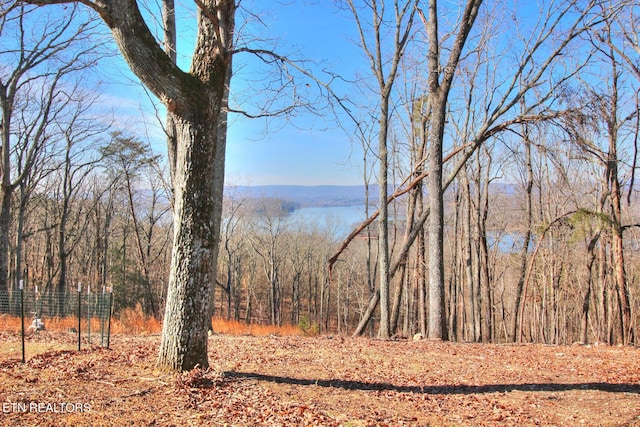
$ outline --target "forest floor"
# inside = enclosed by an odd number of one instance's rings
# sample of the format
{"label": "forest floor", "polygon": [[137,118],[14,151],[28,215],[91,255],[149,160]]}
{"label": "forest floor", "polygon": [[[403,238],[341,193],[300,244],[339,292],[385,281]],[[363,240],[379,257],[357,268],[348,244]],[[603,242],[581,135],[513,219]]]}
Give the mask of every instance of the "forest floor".
{"label": "forest floor", "polygon": [[61,332],[40,332],[27,338],[27,363],[20,363],[20,336],[0,332],[0,425],[23,426],[290,426],[317,425],[323,426],[482,425],[605,426],[640,425],[640,349],[636,347],[515,345],[496,345],[417,341],[387,341],[339,337],[266,336],[262,337],[214,335],[209,339],[211,369],[177,374],[154,368],[160,336],[113,335],[110,349],[92,347],[79,351],[60,349],[61,343],[73,348],[75,336]]}

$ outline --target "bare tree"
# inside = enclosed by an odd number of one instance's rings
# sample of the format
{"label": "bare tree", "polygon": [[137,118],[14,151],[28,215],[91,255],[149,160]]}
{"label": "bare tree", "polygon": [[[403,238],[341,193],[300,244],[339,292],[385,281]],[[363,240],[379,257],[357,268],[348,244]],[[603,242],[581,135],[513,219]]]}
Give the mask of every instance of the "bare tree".
{"label": "bare tree", "polygon": [[528,256],[530,249],[529,247],[532,239],[533,211],[533,187],[534,181],[532,161],[532,143],[530,137],[530,132],[526,124],[523,125],[522,134],[525,152],[525,174],[526,176],[524,185],[525,189],[525,227],[520,259],[520,272],[516,288],[515,305],[513,320],[511,327],[511,340],[519,339],[517,332],[521,330],[519,327],[521,320],[520,318],[522,313],[520,309],[527,266]]}
{"label": "bare tree", "polygon": [[[12,197],[15,191],[31,174],[35,164],[41,160],[50,138],[56,133],[50,129],[51,123],[69,107],[69,103],[64,101],[64,91],[74,90],[66,87],[72,75],[94,66],[100,44],[95,39],[95,24],[91,21],[85,21],[74,7],[58,17],[44,15],[32,7],[7,3],[2,5],[2,14],[0,18],[0,30],[2,45],[2,62],[9,65],[3,68],[0,77],[0,105],[2,116],[0,124],[1,143],[0,188],[0,301],[7,295],[9,283],[9,243]],[[14,163],[19,165],[18,172],[11,167]],[[19,152],[19,161],[15,157]]]}
{"label": "bare tree", "polygon": [[157,169],[158,156],[152,154],[150,148],[140,141],[127,137],[117,132],[111,135],[111,141],[101,150],[109,171],[122,181],[127,197],[134,235],[138,262],[143,274],[145,292],[146,312],[150,312],[155,317],[159,317],[160,312],[156,296],[152,289],[152,282],[150,269],[155,257],[152,256],[152,248],[153,236],[156,224],[169,209],[167,205],[159,206],[160,193],[157,185],[154,181],[150,182],[150,187],[143,189],[150,194],[150,202],[145,216],[146,224],[139,217],[142,205],[136,197],[136,185],[145,171],[149,173]]}
{"label": "bare tree", "polygon": [[301,301],[302,295],[303,273],[310,273],[306,271],[310,259],[314,256],[313,255],[315,248],[314,236],[310,229],[311,225],[299,220],[293,223],[287,238],[287,254],[288,264],[291,270],[291,325],[298,325],[300,321]]}
{"label": "bare tree", "polygon": [[[632,322],[631,300],[629,285],[625,268],[625,253],[623,239],[624,222],[622,215],[623,185],[620,168],[625,165],[623,149],[626,134],[634,135],[637,131],[636,126],[638,111],[636,107],[624,112],[625,98],[625,75],[621,73],[622,59],[614,46],[611,19],[606,18],[606,24],[600,33],[595,33],[598,50],[608,67],[608,75],[603,77],[607,82],[608,91],[604,93],[597,92],[594,88],[585,90],[588,95],[584,101],[583,112],[588,110],[589,114],[577,114],[568,126],[574,141],[591,159],[602,167],[602,191],[599,209],[599,213],[607,215],[608,219],[615,276],[615,290],[617,297],[617,307],[619,315],[617,338],[623,343],[633,342],[635,338],[635,328]],[[633,95],[631,102],[637,100]],[[637,157],[637,151],[632,157]]]}
{"label": "bare tree", "polygon": [[282,320],[282,285],[284,260],[283,241],[285,232],[290,226],[287,216],[287,211],[281,200],[273,199],[263,199],[257,206],[253,223],[253,231],[249,237],[253,248],[260,258],[268,287],[269,322],[274,325],[280,325]]}
{"label": "bare tree", "polygon": [[[359,34],[361,46],[368,60],[370,69],[375,77],[378,86],[376,89],[379,101],[377,117],[378,123],[378,144],[377,148],[379,197],[378,241],[380,305],[380,316],[379,337],[385,339],[390,337],[391,321],[389,286],[389,256],[388,223],[388,184],[389,165],[388,158],[388,138],[391,115],[390,104],[393,86],[395,82],[399,66],[405,52],[411,33],[418,2],[417,0],[393,1],[393,11],[388,13],[385,2],[374,1],[362,8],[358,7],[354,1],[350,0],[346,3],[355,19]],[[387,59],[382,43],[387,20],[392,21],[393,42]],[[364,17],[365,13],[371,13],[370,21]],[[371,34],[366,30],[371,26]],[[386,16],[392,13],[391,19]]]}
{"label": "bare tree", "polygon": [[221,288],[227,293],[227,319],[231,318],[231,311],[232,302],[234,302],[234,320],[240,320],[240,297],[242,274],[243,267],[246,267],[247,260],[243,259],[243,255],[245,243],[243,238],[241,229],[244,218],[247,214],[246,204],[246,199],[231,187],[227,186],[227,191],[225,195],[224,213],[221,237],[222,253],[224,256],[223,266],[226,267],[225,272],[226,279]]}
{"label": "bare tree", "polygon": [[[539,18],[531,28],[521,29],[516,32],[522,39],[514,65],[501,79],[493,81],[497,89],[484,99],[485,105],[479,110],[483,113],[475,119],[467,136],[471,144],[462,157],[470,156],[483,142],[517,123],[543,120],[558,116],[559,112],[549,108],[557,97],[557,91],[584,66],[584,58],[576,58],[571,70],[553,75],[552,82],[544,91],[538,88],[543,80],[551,74],[572,43],[582,34],[600,23],[601,18],[592,13],[597,2],[586,2],[578,11],[573,1],[556,3],[549,8],[540,8]],[[442,155],[441,150],[444,134],[444,126],[447,116],[444,111],[454,79],[462,59],[461,55],[480,7],[480,1],[469,1],[460,16],[457,29],[448,49],[449,58],[441,63],[441,49],[438,44],[438,18],[436,2],[430,2],[429,16],[422,15],[429,40],[429,63],[430,101],[432,108],[442,109],[442,114],[431,112],[430,151],[430,177],[428,187],[432,217],[429,228],[430,274],[430,310],[429,337],[442,338],[444,333],[442,319],[444,312],[443,290],[444,282],[441,276],[443,216],[441,212],[442,202],[442,179],[435,177],[442,168]],[[494,55],[490,65],[494,71],[490,75],[508,69],[500,66],[501,59]],[[512,110],[522,100],[526,100],[526,107],[516,114]],[[536,89],[536,97],[526,98]]]}
{"label": "bare tree", "polygon": [[446,115],[447,101],[463,50],[479,11],[482,0],[471,0],[467,2],[459,22],[460,25],[447,59],[442,62],[442,49],[438,28],[439,14],[436,0],[429,0],[427,17],[421,11],[421,16],[426,29],[429,42],[428,63],[428,77],[430,104],[430,119],[429,164],[430,174],[427,181],[427,188],[431,213],[428,232],[429,238],[428,246],[429,254],[428,260],[429,270],[429,318],[428,335],[430,339],[446,339],[446,324],[444,320],[444,260],[443,256],[444,208],[442,186],[443,170],[442,153]]}
{"label": "bare tree", "polygon": [[91,150],[97,134],[101,133],[106,129],[94,127],[91,121],[84,119],[81,110],[68,121],[57,124],[61,127],[64,146],[61,157],[61,161],[55,179],[57,186],[54,199],[56,210],[57,223],[58,277],[56,288],[58,299],[56,313],[59,317],[66,315],[64,306],[68,287],[68,273],[69,257],[81,239],[88,226],[94,206],[88,200],[88,192],[84,191],[88,177],[96,167],[98,161]]}
{"label": "bare tree", "polygon": [[[555,4],[550,8],[540,8],[539,19],[526,29],[516,31],[521,43],[515,47],[509,42],[498,49],[514,49],[515,55],[503,55],[487,54],[480,72],[475,73],[476,77],[482,76],[477,83],[473,79],[471,88],[484,87],[482,83],[493,85],[483,96],[479,96],[469,111],[472,119],[463,127],[465,140],[445,158],[442,154],[446,123],[455,117],[445,111],[436,115],[435,109],[459,101],[450,94],[459,94],[460,90],[453,84],[461,63],[467,63],[470,54],[461,55],[479,10],[480,2],[468,1],[457,19],[442,39],[442,46],[435,47],[439,38],[437,6],[435,2],[430,3],[429,17],[420,11],[429,41],[429,66],[427,73],[430,85],[424,114],[429,116],[426,134],[429,139],[429,164],[424,174],[407,178],[394,194],[403,194],[422,180],[431,177],[428,191],[432,201],[415,222],[412,232],[408,234],[398,254],[398,259],[402,260],[434,209],[443,210],[442,195],[465,164],[486,141],[518,124],[547,120],[559,117],[564,113],[550,108],[558,99],[558,89],[562,87],[584,67],[584,57],[568,55],[569,47],[581,34],[597,25],[602,20],[592,12],[596,2],[587,2],[583,8],[575,9],[572,1]],[[446,334],[444,288],[442,264],[444,253],[442,242],[444,214],[440,212],[434,215],[440,219],[431,219],[429,249],[433,264],[429,266],[430,292],[429,336],[439,340]],[[330,265],[346,247],[354,235],[377,216],[378,211],[355,230],[330,259]],[[446,180],[442,179],[443,164],[453,157],[457,158]],[[495,41],[478,43],[478,49],[472,49],[470,53],[475,54],[487,48],[496,49]],[[484,285],[481,290],[484,300],[481,312],[486,312],[490,302]],[[526,107],[516,114],[513,109],[523,99],[527,100]],[[379,297],[373,295],[367,313],[374,311]],[[571,67],[563,68],[560,57],[573,62]],[[449,52],[448,58],[440,58],[440,52]],[[493,38],[498,33],[489,29],[487,33]],[[400,263],[396,262],[389,271],[394,272]],[[552,75],[550,81],[542,86],[543,81]],[[535,89],[537,96],[528,98]],[[439,172],[441,178],[431,176]],[[363,322],[369,321],[365,315]],[[359,326],[356,332],[363,330]]]}

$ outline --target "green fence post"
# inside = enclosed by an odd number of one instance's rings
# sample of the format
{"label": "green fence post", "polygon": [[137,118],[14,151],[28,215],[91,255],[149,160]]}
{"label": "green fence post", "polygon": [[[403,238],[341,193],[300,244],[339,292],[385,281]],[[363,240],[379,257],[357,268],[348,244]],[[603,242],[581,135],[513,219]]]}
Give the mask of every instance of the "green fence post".
{"label": "green fence post", "polygon": [[78,327],[77,333],[78,339],[78,351],[82,350],[81,349],[81,302],[82,286],[81,282],[78,282],[78,305],[77,309]]}
{"label": "green fence post", "polygon": [[24,314],[24,301],[23,280],[20,280],[19,283],[20,296],[21,316],[21,337],[22,363],[26,363],[25,354],[25,337]]}
{"label": "green fence post", "polygon": [[90,297],[91,299],[91,294],[90,285],[88,285],[87,292],[87,309],[88,329],[88,343],[90,346],[91,342],[91,323],[90,325],[91,317],[91,302]]}
{"label": "green fence post", "polygon": [[107,295],[109,295],[108,314],[107,338],[107,349],[109,349],[110,343],[110,336],[111,318],[113,306],[113,290]]}

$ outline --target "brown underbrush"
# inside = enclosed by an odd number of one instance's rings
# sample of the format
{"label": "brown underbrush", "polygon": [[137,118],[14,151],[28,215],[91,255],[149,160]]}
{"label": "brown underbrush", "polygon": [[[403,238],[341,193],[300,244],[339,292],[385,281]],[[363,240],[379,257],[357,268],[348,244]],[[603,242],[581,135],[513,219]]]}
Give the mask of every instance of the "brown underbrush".
{"label": "brown underbrush", "polygon": [[[162,329],[162,320],[144,314],[141,306],[136,307],[124,309],[119,315],[113,317],[108,325],[97,318],[91,318],[91,330],[96,332],[109,326],[112,334],[147,335],[160,333]],[[257,336],[276,335],[281,336],[302,335],[303,331],[298,326],[286,325],[281,326],[253,324],[214,317],[212,321],[213,332],[231,335],[244,335]],[[78,326],[77,316],[70,316],[66,317],[47,317],[43,319],[46,330],[56,332],[67,332],[71,330],[77,330]],[[21,332],[21,317],[4,314],[0,316],[0,332],[5,332],[17,334]],[[87,331],[89,321],[85,318],[81,318],[81,331]],[[25,317],[25,328],[29,329],[32,319]]]}

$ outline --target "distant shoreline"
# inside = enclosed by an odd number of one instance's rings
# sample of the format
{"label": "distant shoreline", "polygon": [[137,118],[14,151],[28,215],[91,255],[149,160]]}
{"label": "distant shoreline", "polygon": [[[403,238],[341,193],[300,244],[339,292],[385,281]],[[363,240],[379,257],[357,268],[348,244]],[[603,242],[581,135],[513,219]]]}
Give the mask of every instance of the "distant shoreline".
{"label": "distant shoreline", "polygon": [[[243,185],[239,186],[232,185],[225,187],[225,196],[230,197],[252,199],[277,199],[292,203],[298,208],[309,207],[345,207],[363,205],[367,199],[365,185]],[[518,185],[506,183],[491,183],[492,191],[499,193],[514,194]],[[369,206],[374,207],[378,205],[378,199],[379,192],[377,184],[370,184],[369,188],[368,201]],[[391,195],[396,188],[390,185],[388,190]]]}

